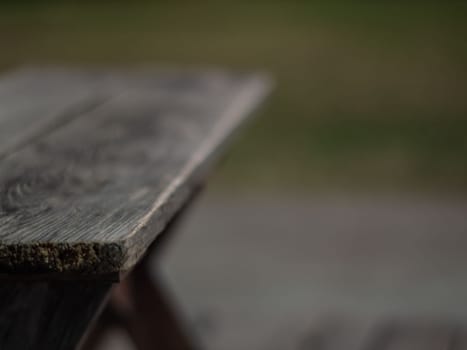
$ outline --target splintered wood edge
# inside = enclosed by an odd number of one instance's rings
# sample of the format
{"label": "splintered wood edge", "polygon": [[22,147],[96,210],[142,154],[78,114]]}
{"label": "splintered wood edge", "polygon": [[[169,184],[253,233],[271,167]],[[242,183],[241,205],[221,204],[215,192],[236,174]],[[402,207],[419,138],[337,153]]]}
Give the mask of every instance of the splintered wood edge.
{"label": "splintered wood edge", "polygon": [[0,251],[1,279],[41,279],[45,278],[60,279],[75,278],[92,279],[102,279],[114,281],[119,281],[123,275],[132,269],[145,254],[148,247],[163,230],[170,220],[192,193],[197,184],[201,183],[209,170],[212,164],[219,156],[226,142],[231,138],[233,133],[242,123],[259,105],[271,90],[273,85],[270,79],[264,75],[253,75],[228,106],[219,118],[217,125],[166,188],[155,200],[149,211],[142,217],[138,225],[123,240],[110,242],[103,241],[67,243],[58,242],[16,243],[0,243]]}

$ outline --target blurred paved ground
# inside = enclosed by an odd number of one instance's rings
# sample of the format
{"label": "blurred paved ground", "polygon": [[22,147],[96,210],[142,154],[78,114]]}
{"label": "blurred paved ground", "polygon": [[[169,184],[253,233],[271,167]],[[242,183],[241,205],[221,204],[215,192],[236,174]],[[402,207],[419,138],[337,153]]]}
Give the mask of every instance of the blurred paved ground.
{"label": "blurred paved ground", "polygon": [[320,196],[305,199],[277,197],[263,198],[224,198],[209,196],[199,201],[185,222],[163,258],[163,271],[207,349],[229,350],[238,349],[359,349],[363,338],[369,349],[464,349],[464,336],[459,337],[467,327],[467,279],[464,274],[467,263],[467,199],[381,196],[370,197]]}

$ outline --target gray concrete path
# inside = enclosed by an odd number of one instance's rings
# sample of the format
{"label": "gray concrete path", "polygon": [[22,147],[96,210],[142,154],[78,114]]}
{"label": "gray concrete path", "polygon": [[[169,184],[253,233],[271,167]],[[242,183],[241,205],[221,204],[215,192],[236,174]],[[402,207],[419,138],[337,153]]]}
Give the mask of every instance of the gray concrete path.
{"label": "gray concrete path", "polygon": [[308,198],[278,197],[263,198],[227,197],[208,195],[200,200],[163,257],[163,272],[207,349],[352,349],[352,343],[361,344],[361,339],[389,328],[393,323],[422,331],[434,339],[430,343],[443,339],[443,329],[467,325],[467,279],[464,274],[467,263],[467,199],[427,197],[367,196],[312,196]]}

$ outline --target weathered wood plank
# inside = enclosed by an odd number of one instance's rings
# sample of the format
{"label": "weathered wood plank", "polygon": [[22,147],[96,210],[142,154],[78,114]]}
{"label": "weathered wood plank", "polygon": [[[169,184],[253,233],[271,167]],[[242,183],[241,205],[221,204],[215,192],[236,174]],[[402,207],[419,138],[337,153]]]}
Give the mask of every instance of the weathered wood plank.
{"label": "weathered wood plank", "polygon": [[8,75],[0,79],[0,158],[19,147],[33,140],[53,128],[57,127],[87,110],[91,109],[104,100],[104,96],[98,89],[98,85],[89,78],[85,79],[82,75],[61,73],[58,71],[53,74],[42,74],[34,70],[24,70],[17,73]]}
{"label": "weathered wood plank", "polygon": [[99,282],[83,282],[57,281],[55,282],[25,282],[5,283],[0,286],[0,349],[31,350],[67,350],[74,349],[80,341],[92,320],[97,314],[111,287],[111,283]]}
{"label": "weathered wood plank", "polygon": [[73,119],[27,146],[0,161],[0,274],[59,274],[63,276],[76,273],[89,276],[112,275],[117,279],[120,272],[129,270],[141,257],[147,248],[200,181],[219,152],[220,147],[263,97],[269,85],[263,78],[214,72],[191,73],[169,72],[170,73],[123,75],[109,74],[101,76],[102,88],[110,96],[106,103]]}

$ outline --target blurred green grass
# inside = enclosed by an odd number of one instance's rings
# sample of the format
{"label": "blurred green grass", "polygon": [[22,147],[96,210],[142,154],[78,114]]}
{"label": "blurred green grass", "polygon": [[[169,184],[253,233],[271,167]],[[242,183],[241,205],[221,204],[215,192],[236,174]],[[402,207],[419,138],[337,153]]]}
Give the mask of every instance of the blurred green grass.
{"label": "blurred green grass", "polygon": [[270,72],[276,80],[277,88],[270,101],[240,139],[216,180],[218,184],[237,188],[296,189],[342,188],[347,189],[411,189],[465,192],[467,187],[467,5],[463,2],[335,1],[219,1],[193,2],[105,1],[101,2],[73,1],[3,2],[0,6],[0,69],[5,70],[19,64],[149,64],[218,66]]}

